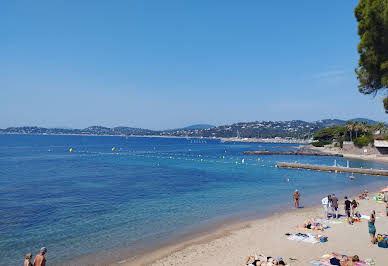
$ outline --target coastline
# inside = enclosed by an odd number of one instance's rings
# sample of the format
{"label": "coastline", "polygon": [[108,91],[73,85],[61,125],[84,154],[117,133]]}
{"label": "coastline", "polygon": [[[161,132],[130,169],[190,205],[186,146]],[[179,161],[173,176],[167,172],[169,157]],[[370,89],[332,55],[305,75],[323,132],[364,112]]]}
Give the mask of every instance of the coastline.
{"label": "coastline", "polygon": [[[322,233],[329,236],[329,243],[315,245],[295,242],[285,238],[284,233],[288,232],[293,233],[301,232],[306,233],[297,229],[296,225],[302,225],[305,220],[311,217],[322,217],[322,206],[318,204],[312,207],[275,213],[266,217],[251,220],[225,223],[193,235],[187,239],[183,238],[174,243],[166,244],[161,247],[109,265],[113,266],[122,265],[126,266],[139,265],[214,265],[218,263],[224,265],[243,265],[247,257],[256,253],[263,253],[269,256],[282,256],[287,262],[289,257],[297,258],[299,263],[291,263],[291,265],[309,265],[309,261],[319,257],[331,251],[341,252],[350,255],[358,254],[361,258],[372,258],[376,261],[376,265],[385,265],[378,263],[383,261],[386,250],[378,248],[369,244],[369,237],[367,230],[366,221],[352,226],[345,223],[338,225],[333,225],[332,228]],[[362,200],[360,204],[360,210],[362,214],[368,215],[371,208],[375,208],[378,214],[385,210],[384,205],[373,200]],[[378,218],[377,228],[380,233],[388,231],[388,217]],[[353,247],[347,247],[347,237],[356,237],[359,233],[364,241]],[[343,199],[339,197],[340,204],[339,213],[343,213],[342,203]],[[374,196],[378,191],[369,194]],[[309,252],[304,252],[305,247]],[[337,241],[332,241],[332,237]],[[223,262],[218,261],[222,258]]]}
{"label": "coastline", "polygon": [[380,155],[379,155],[375,153],[363,154],[359,154],[347,152],[344,150],[337,148],[319,147],[315,147],[311,145],[301,148],[304,149],[309,150],[313,150],[328,154],[340,154],[346,159],[353,159],[369,161],[386,162],[388,162],[388,156]]}
{"label": "coastline", "polygon": [[158,135],[125,135],[121,134],[115,135],[93,134],[44,134],[22,133],[0,133],[0,135],[26,135],[49,136],[91,136],[96,137],[100,136],[103,137],[126,137],[131,138],[129,137],[138,138],[162,138],[195,139],[200,139],[219,140],[222,142],[231,142],[254,143],[278,143],[299,144],[307,144],[311,142],[301,139],[285,138],[281,138],[277,137],[273,138],[235,138],[213,137],[191,136],[180,136]]}

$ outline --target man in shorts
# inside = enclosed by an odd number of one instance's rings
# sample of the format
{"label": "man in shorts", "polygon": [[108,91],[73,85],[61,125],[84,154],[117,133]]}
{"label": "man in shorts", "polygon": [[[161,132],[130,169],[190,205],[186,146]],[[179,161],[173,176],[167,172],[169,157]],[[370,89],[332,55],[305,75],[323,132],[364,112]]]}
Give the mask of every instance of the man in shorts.
{"label": "man in shorts", "polygon": [[347,196],[344,197],[345,201],[344,203],[345,205],[345,211],[347,218],[349,224],[352,224],[351,209],[351,201],[349,201]]}
{"label": "man in shorts", "polygon": [[333,219],[334,217],[334,212],[335,214],[335,218],[339,219],[338,218],[338,199],[334,193],[333,192],[331,199],[332,204],[331,204],[333,215]]}

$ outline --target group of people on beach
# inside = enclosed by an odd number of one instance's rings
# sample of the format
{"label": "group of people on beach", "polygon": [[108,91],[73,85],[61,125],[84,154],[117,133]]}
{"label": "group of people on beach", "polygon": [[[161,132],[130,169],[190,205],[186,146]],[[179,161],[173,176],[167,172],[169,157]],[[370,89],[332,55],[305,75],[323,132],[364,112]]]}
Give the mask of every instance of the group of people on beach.
{"label": "group of people on beach", "polygon": [[[341,216],[338,213],[339,201],[334,193],[324,197],[321,201],[324,212],[324,219],[328,219],[333,218],[337,219]],[[350,200],[346,195],[344,198],[344,208],[346,219],[349,224],[353,224],[356,219],[360,219],[361,215],[358,209],[360,203],[355,200],[357,199]],[[368,230],[371,237],[371,243],[376,245],[376,229],[375,225],[376,215],[375,210],[372,210],[368,220]],[[299,204],[301,196],[300,192],[296,189],[293,195],[294,203],[294,208],[299,208]],[[369,199],[367,189],[361,194],[359,195],[359,199],[365,200]],[[386,205],[387,215],[388,217],[388,201],[386,201]],[[308,222],[307,225],[308,228]]]}
{"label": "group of people on beach", "polygon": [[[321,201],[324,211],[324,218],[334,218],[338,219],[339,218],[338,209],[338,199],[334,193],[331,195],[329,194],[328,196],[324,197]],[[354,198],[351,202],[351,199],[350,201],[346,195],[344,198],[344,206],[345,214],[350,225],[351,223],[352,225],[354,217],[358,218],[362,217],[361,216],[358,209],[359,204]]]}
{"label": "group of people on beach", "polygon": [[31,253],[26,254],[26,257],[24,262],[24,266],[46,266],[46,260],[45,255],[47,252],[47,248],[43,247],[40,250],[39,254],[36,255],[32,263],[32,257],[33,257]]}

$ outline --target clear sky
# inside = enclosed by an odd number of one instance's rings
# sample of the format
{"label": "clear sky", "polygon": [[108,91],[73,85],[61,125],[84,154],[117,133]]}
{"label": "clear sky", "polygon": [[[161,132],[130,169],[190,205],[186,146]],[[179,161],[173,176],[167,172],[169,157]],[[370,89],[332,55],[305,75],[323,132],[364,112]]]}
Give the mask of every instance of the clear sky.
{"label": "clear sky", "polygon": [[115,126],[128,126],[155,129],[175,128],[200,123],[219,125],[242,121],[299,119],[309,121],[330,118],[348,119],[358,117],[387,121],[381,102],[358,92],[354,69],[358,62],[357,45],[359,40],[353,10],[358,0],[294,1],[236,1],[187,0],[89,1],[26,1],[2,0],[0,7],[0,128],[27,125],[82,128],[92,125]]}

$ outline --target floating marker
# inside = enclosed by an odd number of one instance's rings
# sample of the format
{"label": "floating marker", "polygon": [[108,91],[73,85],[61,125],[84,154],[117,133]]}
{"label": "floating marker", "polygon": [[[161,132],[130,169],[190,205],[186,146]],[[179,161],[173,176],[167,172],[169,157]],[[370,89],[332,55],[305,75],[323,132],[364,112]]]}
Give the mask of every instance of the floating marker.
{"label": "floating marker", "polygon": [[69,152],[72,152],[74,150],[71,148],[70,147]]}
{"label": "floating marker", "polygon": [[235,163],[237,166],[238,162],[238,161],[236,161]]}
{"label": "floating marker", "polygon": [[223,159],[225,159],[225,156],[222,156]]}

